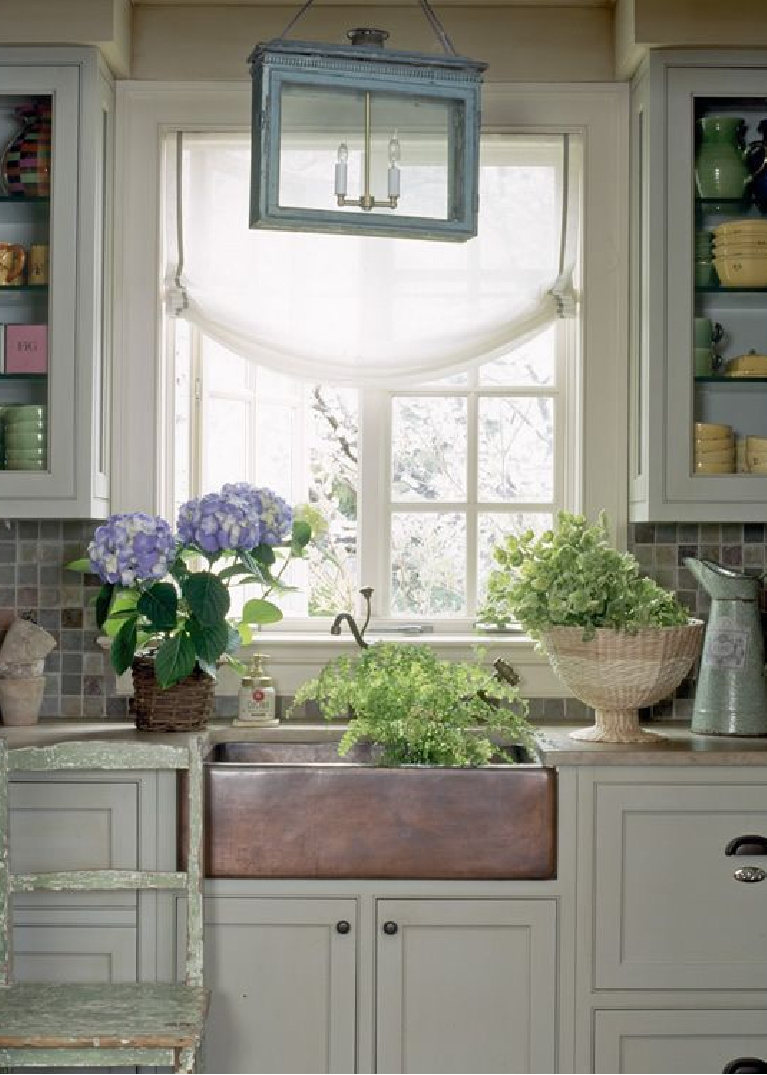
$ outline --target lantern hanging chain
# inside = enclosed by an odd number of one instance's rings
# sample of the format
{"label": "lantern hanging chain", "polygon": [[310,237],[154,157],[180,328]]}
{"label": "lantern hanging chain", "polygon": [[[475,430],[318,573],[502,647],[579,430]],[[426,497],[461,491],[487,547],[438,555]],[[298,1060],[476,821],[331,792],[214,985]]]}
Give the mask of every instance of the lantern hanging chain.
{"label": "lantern hanging chain", "polygon": [[[442,23],[432,8],[428,0],[418,0],[420,8],[446,53],[454,56],[458,54]],[[313,4],[315,0],[306,0],[306,1],[278,37],[277,40],[282,40],[291,30]]]}

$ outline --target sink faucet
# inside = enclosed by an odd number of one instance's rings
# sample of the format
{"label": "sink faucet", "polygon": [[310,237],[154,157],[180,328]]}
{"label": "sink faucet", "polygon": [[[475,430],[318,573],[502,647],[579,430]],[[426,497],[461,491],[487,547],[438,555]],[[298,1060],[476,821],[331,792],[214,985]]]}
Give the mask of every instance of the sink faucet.
{"label": "sink faucet", "polygon": [[330,628],[331,634],[336,636],[341,634],[343,622],[347,622],[355,641],[360,648],[369,648],[369,644],[363,639],[371,617],[371,598],[374,591],[372,587],[364,587],[359,591],[366,603],[366,616],[363,625],[359,628],[353,616],[348,611],[337,614]]}

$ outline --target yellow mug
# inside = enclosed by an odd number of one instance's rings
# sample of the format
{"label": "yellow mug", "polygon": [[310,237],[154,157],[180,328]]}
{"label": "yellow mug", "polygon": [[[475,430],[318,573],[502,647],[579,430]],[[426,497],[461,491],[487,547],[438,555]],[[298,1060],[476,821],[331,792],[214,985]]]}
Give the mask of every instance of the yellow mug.
{"label": "yellow mug", "polygon": [[32,244],[29,249],[28,266],[28,281],[30,285],[46,285],[48,281],[49,248],[47,244]]}
{"label": "yellow mug", "polygon": [[21,286],[24,281],[24,268],[26,261],[26,256],[24,248],[18,244],[4,242],[0,242],[0,286]]}

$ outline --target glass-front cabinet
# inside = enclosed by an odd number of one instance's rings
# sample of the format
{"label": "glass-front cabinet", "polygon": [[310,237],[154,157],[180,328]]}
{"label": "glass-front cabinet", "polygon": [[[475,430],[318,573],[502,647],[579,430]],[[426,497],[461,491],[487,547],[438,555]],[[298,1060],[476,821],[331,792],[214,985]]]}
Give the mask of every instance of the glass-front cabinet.
{"label": "glass-front cabinet", "polygon": [[652,521],[765,521],[767,512],[767,53],[687,52],[663,51],[651,54],[632,86],[631,153],[632,320],[631,343],[631,518]]}
{"label": "glass-front cabinet", "polygon": [[110,252],[111,227],[106,226],[111,188],[112,88],[94,50],[62,48],[1,48],[0,53],[0,514],[5,518],[93,518],[108,512],[108,467]]}

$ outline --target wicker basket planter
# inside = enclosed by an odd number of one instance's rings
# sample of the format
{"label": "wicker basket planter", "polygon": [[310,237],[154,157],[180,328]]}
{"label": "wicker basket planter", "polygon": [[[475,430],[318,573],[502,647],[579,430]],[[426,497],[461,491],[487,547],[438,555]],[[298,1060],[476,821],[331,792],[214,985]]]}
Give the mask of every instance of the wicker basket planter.
{"label": "wicker basket planter", "polygon": [[700,651],[704,627],[702,621],[691,621],[688,625],[641,629],[635,635],[609,629],[598,629],[594,638],[584,642],[582,629],[578,627],[559,627],[550,629],[542,638],[553,670],[577,698],[595,709],[595,725],[570,733],[573,739],[611,743],[659,741],[662,737],[639,726],[638,710],[659,701],[673,692],[688,672]]}
{"label": "wicker basket planter", "polygon": [[145,731],[163,732],[192,731],[203,729],[214,711],[215,681],[211,676],[199,669],[172,686],[162,689],[155,678],[154,663],[151,658],[142,656],[134,659],[132,666],[134,693],[132,708],[137,729]]}

